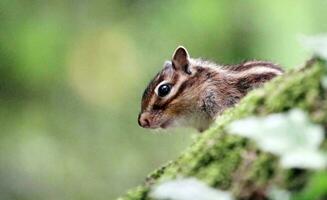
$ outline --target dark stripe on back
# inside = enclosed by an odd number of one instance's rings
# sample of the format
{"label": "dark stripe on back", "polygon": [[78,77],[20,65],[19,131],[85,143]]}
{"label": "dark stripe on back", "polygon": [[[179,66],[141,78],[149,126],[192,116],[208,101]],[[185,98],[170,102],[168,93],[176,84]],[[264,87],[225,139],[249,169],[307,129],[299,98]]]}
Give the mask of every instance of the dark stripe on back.
{"label": "dark stripe on back", "polygon": [[254,88],[259,86],[277,76],[275,73],[269,72],[271,73],[259,74],[254,74],[247,77],[244,77],[237,80],[236,85],[237,88],[240,92],[245,93]]}

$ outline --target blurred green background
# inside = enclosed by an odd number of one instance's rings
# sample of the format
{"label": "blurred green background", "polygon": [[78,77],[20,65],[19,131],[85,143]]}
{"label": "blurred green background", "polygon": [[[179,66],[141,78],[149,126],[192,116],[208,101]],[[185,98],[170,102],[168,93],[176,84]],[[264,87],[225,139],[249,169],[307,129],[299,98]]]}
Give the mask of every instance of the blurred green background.
{"label": "blurred green background", "polygon": [[27,0],[23,1],[11,0],[0,0],[0,6],[0,199],[38,200],[45,199],[113,199],[129,188],[139,184],[149,172],[171,159],[176,158],[183,149],[192,142],[192,136],[196,131],[189,129],[181,129],[159,133],[139,128],[137,122],[137,115],[140,109],[140,97],[148,82],[170,56],[178,45],[186,45],[192,57],[203,57],[222,63],[235,63],[252,58],[269,60],[279,63],[287,68],[298,65],[311,56],[303,50],[298,41],[298,35],[310,35],[327,31],[327,0],[318,0],[266,1],[262,0],[242,1],[208,1],[158,1],[143,0],[69,1],[59,0],[45,1]]}

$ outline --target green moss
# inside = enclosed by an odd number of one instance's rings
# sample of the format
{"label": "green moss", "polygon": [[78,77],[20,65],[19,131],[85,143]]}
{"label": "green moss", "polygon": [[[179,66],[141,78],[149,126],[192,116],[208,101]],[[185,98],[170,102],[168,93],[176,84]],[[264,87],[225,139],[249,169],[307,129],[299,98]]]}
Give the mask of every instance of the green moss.
{"label": "green moss", "polygon": [[295,200],[302,200],[315,199],[320,200],[327,199],[327,172],[325,171],[321,171],[314,173],[311,177],[306,187],[303,191],[296,193],[292,199]]}
{"label": "green moss", "polygon": [[277,161],[275,157],[270,154],[261,153],[254,162],[252,167],[250,171],[249,169],[249,174],[248,178],[249,180],[253,180],[253,182],[255,182],[259,185],[266,184],[268,180],[270,180],[275,176],[276,172],[279,169],[275,166],[277,166]]}
{"label": "green moss", "polygon": [[[236,107],[228,110],[218,118],[216,123],[208,130],[197,138],[197,140],[176,160],[163,167],[151,174],[149,176],[144,184],[129,192],[121,200],[134,200],[147,199],[147,193],[151,185],[161,181],[178,177],[196,177],[212,186],[233,191],[235,196],[242,197],[246,197],[251,196],[251,192],[256,192],[257,189],[263,188],[272,183],[283,185],[288,185],[284,182],[292,182],[287,177],[286,173],[293,173],[278,169],[277,161],[275,157],[269,154],[257,151],[254,144],[243,138],[227,134],[224,128],[232,121],[251,115],[265,115],[271,113],[285,111],[292,108],[297,107],[301,108],[309,112],[313,120],[320,123],[326,123],[327,109],[326,93],[323,93],[320,84],[321,77],[324,73],[324,66],[323,62],[318,62],[313,66],[302,70],[290,72],[268,83],[262,88],[249,93]],[[245,155],[254,155],[254,158]]]}
{"label": "green moss", "polygon": [[128,192],[127,193],[124,197],[118,198],[118,200],[145,200],[147,199],[146,195],[147,195],[149,189],[143,186],[140,186],[136,188],[132,190],[131,190]]}

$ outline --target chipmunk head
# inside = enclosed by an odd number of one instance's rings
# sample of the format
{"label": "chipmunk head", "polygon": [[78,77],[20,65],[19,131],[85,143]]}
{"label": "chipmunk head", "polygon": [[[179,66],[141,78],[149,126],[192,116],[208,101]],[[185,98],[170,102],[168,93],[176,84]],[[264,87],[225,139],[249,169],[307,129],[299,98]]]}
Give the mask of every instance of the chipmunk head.
{"label": "chipmunk head", "polygon": [[194,75],[193,72],[191,60],[187,51],[185,48],[180,46],[175,51],[172,57],[172,60],[165,62],[163,68],[152,80],[144,92],[142,99],[141,112],[138,119],[139,125],[145,128],[166,128],[176,123],[179,119],[183,119],[188,116],[191,106],[194,105],[194,96],[195,98],[194,90],[191,91],[192,84],[188,84],[187,80]]}
{"label": "chipmunk head", "polygon": [[184,47],[178,47],[173,54],[171,61],[165,63],[163,68],[154,78],[149,84],[144,93],[142,99],[141,112],[138,119],[139,125],[145,128],[166,128],[178,124],[191,126],[201,131],[206,129],[218,114],[222,113],[225,109],[234,105],[251,90],[262,85],[276,76],[280,75],[284,72],[279,66],[270,62],[262,61],[248,61],[240,64],[229,66],[222,66],[199,59],[191,59],[187,51]]}

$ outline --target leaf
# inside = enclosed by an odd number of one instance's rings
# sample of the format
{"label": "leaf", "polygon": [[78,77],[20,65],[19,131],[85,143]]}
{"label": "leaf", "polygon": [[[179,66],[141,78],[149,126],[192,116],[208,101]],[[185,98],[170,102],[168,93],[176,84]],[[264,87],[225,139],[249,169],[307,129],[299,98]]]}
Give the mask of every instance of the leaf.
{"label": "leaf", "polygon": [[304,150],[298,149],[297,151],[291,152],[286,153],[288,154],[283,155],[280,161],[282,166],[286,168],[298,167],[299,168],[307,168],[322,169],[326,167],[326,156],[323,152],[316,150],[302,149]]}
{"label": "leaf", "polygon": [[286,190],[281,189],[276,187],[272,187],[268,189],[268,193],[269,199],[274,200],[289,200],[291,196],[290,192]]}
{"label": "leaf", "polygon": [[182,179],[179,179],[163,182],[153,187],[150,193],[150,197],[159,200],[233,200],[232,196],[227,192],[217,190],[208,186],[204,183],[194,178],[186,178]]}
{"label": "leaf", "polygon": [[280,162],[283,167],[288,168],[307,168],[320,169],[326,167],[327,163],[327,158],[326,153],[319,151],[319,147],[323,141],[324,137],[324,131],[322,126],[311,123],[307,115],[302,110],[294,109],[286,113],[271,114],[265,117],[250,117],[231,123],[228,129],[230,133],[250,138],[256,141],[259,147],[265,151],[275,154],[281,157]]}
{"label": "leaf", "polygon": [[324,76],[321,81],[321,83],[324,89],[327,90],[327,76]]}
{"label": "leaf", "polygon": [[321,35],[309,36],[300,36],[299,39],[303,46],[314,53],[317,56],[325,60],[327,60],[327,34],[319,34]]}

